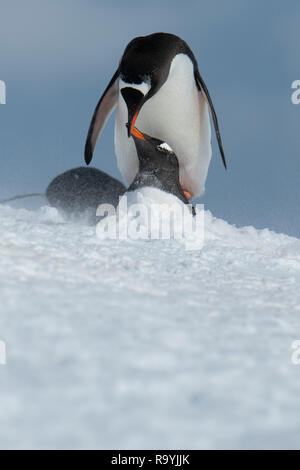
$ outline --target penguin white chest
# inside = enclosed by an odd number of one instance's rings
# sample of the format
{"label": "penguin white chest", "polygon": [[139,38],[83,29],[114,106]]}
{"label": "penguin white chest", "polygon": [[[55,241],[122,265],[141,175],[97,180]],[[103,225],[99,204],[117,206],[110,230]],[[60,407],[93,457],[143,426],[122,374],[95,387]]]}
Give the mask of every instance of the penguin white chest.
{"label": "penguin white chest", "polygon": [[[211,132],[207,104],[201,93],[197,89],[194,76],[193,64],[188,56],[184,54],[178,54],[172,61],[167,79],[158,92],[145,102],[140,111],[136,123],[136,127],[143,132],[168,143],[176,153],[180,168],[180,180],[182,187],[194,196],[201,195],[204,191],[206,178],[211,155]],[[124,99],[120,93],[119,97],[115,128],[115,148],[119,168],[127,184],[131,183],[138,170],[138,160],[133,139],[128,138],[127,130],[125,125],[128,120],[128,112]],[[140,89],[149,85],[145,83],[138,85],[127,85]]]}

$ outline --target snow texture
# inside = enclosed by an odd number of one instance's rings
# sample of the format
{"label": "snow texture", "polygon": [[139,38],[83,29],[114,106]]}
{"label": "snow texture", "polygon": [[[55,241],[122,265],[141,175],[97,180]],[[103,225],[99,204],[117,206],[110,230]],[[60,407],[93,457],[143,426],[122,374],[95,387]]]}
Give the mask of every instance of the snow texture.
{"label": "snow texture", "polygon": [[112,239],[127,240],[159,240],[173,239],[180,240],[183,244],[186,250],[198,250],[203,247],[204,239],[204,214],[203,205],[199,204],[193,208],[197,213],[197,217],[193,217],[192,205],[181,202],[176,196],[156,188],[150,187],[143,187],[133,191],[129,191],[119,198],[119,204],[116,210],[113,206],[109,206],[109,211],[106,204],[98,206],[97,215],[103,216],[106,215],[97,226],[96,232],[98,237],[104,240],[108,238]]}
{"label": "snow texture", "polygon": [[299,412],[300,366],[292,364],[292,342],[300,337],[300,240],[251,227],[237,229],[205,212],[205,244],[200,251],[187,251],[179,241],[118,241],[97,239],[95,227],[65,222],[54,208],[44,207],[36,211],[0,206],[0,339],[6,343],[7,364],[0,366],[0,447],[25,449],[38,448],[98,449],[154,448],[161,449],[274,448],[299,448],[300,417]]}

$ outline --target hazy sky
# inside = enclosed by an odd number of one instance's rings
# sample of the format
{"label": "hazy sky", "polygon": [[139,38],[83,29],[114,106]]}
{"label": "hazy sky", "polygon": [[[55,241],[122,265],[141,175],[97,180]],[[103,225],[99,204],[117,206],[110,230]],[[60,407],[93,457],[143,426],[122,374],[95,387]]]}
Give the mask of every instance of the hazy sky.
{"label": "hazy sky", "polygon": [[[215,138],[213,142],[213,157],[202,202],[215,215],[238,225],[254,225],[259,228],[267,227],[300,237],[299,194],[300,166],[299,148],[300,140],[300,105],[296,106],[291,103],[291,83],[300,78],[299,44],[300,40],[300,4],[295,0],[265,2],[250,0],[144,1],[52,0],[0,0],[0,79],[7,83],[7,104],[0,106],[0,197],[26,192],[43,191],[52,178],[59,173],[84,163],[83,152],[86,135],[94,107],[116,68],[125,46],[133,37],[159,31],[171,32],[179,35],[189,43],[197,58],[200,71],[211,93],[219,119],[229,169],[224,171]],[[113,116],[105,129],[96,149],[93,165],[119,178],[113,146]]]}

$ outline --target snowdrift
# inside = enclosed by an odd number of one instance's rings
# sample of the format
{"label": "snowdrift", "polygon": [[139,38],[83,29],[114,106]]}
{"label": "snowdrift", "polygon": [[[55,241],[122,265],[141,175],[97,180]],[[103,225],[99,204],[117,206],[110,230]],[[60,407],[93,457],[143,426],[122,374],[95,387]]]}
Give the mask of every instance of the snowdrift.
{"label": "snowdrift", "polygon": [[292,342],[300,337],[300,240],[251,227],[236,228],[213,216],[208,210],[204,212],[204,247],[200,250],[188,251],[176,240],[127,241],[101,240],[96,236],[95,228],[81,223],[66,223],[54,208],[42,207],[38,212],[1,206],[0,212],[0,340],[6,342],[8,364],[0,366],[0,448],[133,448],[298,448],[300,368],[292,362]]}

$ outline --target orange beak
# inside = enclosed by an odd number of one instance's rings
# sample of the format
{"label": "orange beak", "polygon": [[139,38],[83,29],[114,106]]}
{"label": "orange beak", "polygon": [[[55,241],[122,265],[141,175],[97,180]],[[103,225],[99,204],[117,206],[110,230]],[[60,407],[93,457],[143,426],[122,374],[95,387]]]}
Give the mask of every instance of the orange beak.
{"label": "orange beak", "polygon": [[[138,138],[142,140],[146,140],[146,139],[142,133],[137,129],[134,127],[134,123],[136,119],[136,116],[135,119],[133,121],[133,126],[131,130],[131,134]],[[136,114],[137,116],[137,113]]]}
{"label": "orange beak", "polygon": [[138,116],[139,110],[137,110],[132,120],[130,131],[130,134],[132,134],[134,130],[136,120]]}

